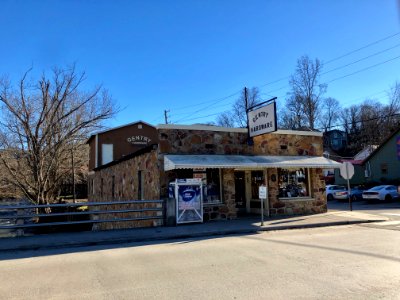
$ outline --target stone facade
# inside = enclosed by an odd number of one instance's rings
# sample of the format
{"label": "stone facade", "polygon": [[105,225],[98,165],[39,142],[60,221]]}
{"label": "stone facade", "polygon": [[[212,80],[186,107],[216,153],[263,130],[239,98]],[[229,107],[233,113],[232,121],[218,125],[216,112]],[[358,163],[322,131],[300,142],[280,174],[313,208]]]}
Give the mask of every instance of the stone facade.
{"label": "stone facade", "polygon": [[[237,129],[233,132],[223,131],[211,131],[182,129],[159,129],[159,153],[160,165],[163,165],[163,154],[208,154],[269,155],[292,156],[304,155],[315,156],[322,156],[323,152],[322,137],[314,134],[295,134],[284,131],[261,135],[253,138],[253,145],[249,146],[247,142],[248,137],[246,129]],[[308,214],[327,212],[327,207],[324,192],[325,188],[321,169],[310,169],[311,189],[311,198],[303,199],[278,200],[278,182],[265,179],[269,189],[270,215],[279,215]],[[234,173],[234,169],[223,169],[222,178],[223,205],[204,205],[204,220],[227,219],[236,218]],[[174,171],[164,172],[160,169],[161,177],[161,197],[166,197],[168,183],[175,179]],[[274,173],[277,178],[277,168],[267,170],[267,179]]]}
{"label": "stone facade", "polygon": [[278,133],[266,134],[258,136],[253,138],[254,142],[253,152],[250,154],[265,155],[298,156],[308,155],[311,156],[322,156],[323,154],[322,136],[309,135],[291,134],[282,133]]}
{"label": "stone facade", "polygon": [[[89,175],[89,202],[96,202],[118,201],[129,200],[139,200],[139,187],[138,172],[141,171],[143,180],[143,199],[148,200],[160,200],[160,181],[157,154],[156,149],[151,151],[113,165],[96,170],[93,174]],[[146,220],[144,221],[114,222],[106,223],[100,223],[95,229],[117,229],[135,227],[141,227],[158,226],[162,224],[160,221]],[[116,215],[108,214],[99,215],[99,218],[105,219],[138,217],[139,213],[128,213],[122,214],[120,213]],[[139,205],[117,205],[109,207],[107,209],[147,208],[152,208],[155,204],[141,204]],[[145,212],[139,216],[153,216],[155,212]],[[98,207],[92,207],[94,211]]]}
{"label": "stone facade", "polygon": [[[322,135],[307,132],[279,131],[275,133],[254,137],[253,144],[249,145],[246,129],[230,129],[214,127],[207,129],[194,129],[190,126],[167,126],[158,128],[158,148],[111,165],[98,168],[90,178],[89,183],[95,184],[89,187],[89,201],[134,200],[138,198],[138,171],[142,171],[144,175],[144,199],[166,199],[168,195],[168,183],[177,179],[177,171],[170,171],[164,172],[164,154],[212,154],[241,155],[322,156]],[[321,169],[310,169],[309,176],[311,195],[306,198],[279,199],[278,168],[269,168],[264,171],[265,183],[268,187],[269,199],[269,211],[271,215],[286,215],[319,213],[326,212],[327,208],[324,192],[325,188]],[[204,204],[204,221],[210,220],[233,219],[237,217],[237,211],[235,199],[235,169],[221,169],[221,178],[222,203],[214,204]],[[144,221],[142,222],[109,223],[99,226],[103,229],[120,228],[142,226],[154,226],[162,224],[151,221]],[[252,194],[249,190],[251,170],[246,170],[246,200],[252,202],[246,209],[253,208],[257,199],[247,199]],[[112,181],[114,181],[114,196],[112,192]],[[112,216],[101,216],[109,219]]]}

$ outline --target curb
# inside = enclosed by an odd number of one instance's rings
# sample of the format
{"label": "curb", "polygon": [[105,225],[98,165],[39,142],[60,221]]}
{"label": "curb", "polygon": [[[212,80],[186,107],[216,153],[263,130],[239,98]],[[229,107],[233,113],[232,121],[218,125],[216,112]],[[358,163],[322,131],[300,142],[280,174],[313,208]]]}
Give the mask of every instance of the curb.
{"label": "curb", "polygon": [[297,229],[304,229],[335,226],[350,225],[368,223],[382,222],[385,220],[379,219],[377,220],[365,220],[341,221],[329,222],[310,224],[274,226],[275,227],[265,227],[246,229],[236,229],[191,233],[172,234],[168,235],[160,236],[136,237],[126,237],[106,239],[94,241],[79,241],[75,242],[73,241],[56,244],[45,245],[31,244],[20,245],[16,247],[0,247],[0,253],[4,252],[15,251],[44,250],[49,250],[66,248],[71,247],[84,247],[108,245],[114,245],[126,243],[143,242],[148,242],[166,240],[182,239],[206,237],[231,235],[246,234],[253,234],[271,231],[279,231]]}

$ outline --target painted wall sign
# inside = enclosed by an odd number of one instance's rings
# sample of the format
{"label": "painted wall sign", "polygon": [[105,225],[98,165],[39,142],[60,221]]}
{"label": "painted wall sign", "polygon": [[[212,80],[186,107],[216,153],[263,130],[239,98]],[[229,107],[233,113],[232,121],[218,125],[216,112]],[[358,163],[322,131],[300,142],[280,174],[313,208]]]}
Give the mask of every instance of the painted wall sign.
{"label": "painted wall sign", "polygon": [[248,112],[248,116],[249,124],[248,123],[249,136],[252,137],[263,134],[273,132],[277,130],[276,109],[276,105],[275,101],[257,109]]}
{"label": "painted wall sign", "polygon": [[150,143],[151,141],[152,140],[148,137],[140,135],[136,135],[127,138],[127,142],[132,144],[135,145],[146,145]]}
{"label": "painted wall sign", "polygon": [[202,184],[201,180],[195,179],[190,179],[184,180],[180,179],[175,181],[175,192],[177,204],[176,207],[176,220],[177,224],[196,222],[203,222],[203,209],[202,188]]}

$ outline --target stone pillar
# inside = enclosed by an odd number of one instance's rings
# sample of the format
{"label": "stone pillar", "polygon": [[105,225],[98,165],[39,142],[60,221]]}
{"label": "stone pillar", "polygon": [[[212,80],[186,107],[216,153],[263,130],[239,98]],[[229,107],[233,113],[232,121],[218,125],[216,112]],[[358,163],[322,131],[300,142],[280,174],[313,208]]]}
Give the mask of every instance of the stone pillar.
{"label": "stone pillar", "polygon": [[223,169],[222,171],[223,175],[222,186],[223,191],[224,203],[226,206],[228,210],[228,214],[227,215],[228,219],[235,219],[237,216],[235,198],[235,186],[234,173],[234,169]]}

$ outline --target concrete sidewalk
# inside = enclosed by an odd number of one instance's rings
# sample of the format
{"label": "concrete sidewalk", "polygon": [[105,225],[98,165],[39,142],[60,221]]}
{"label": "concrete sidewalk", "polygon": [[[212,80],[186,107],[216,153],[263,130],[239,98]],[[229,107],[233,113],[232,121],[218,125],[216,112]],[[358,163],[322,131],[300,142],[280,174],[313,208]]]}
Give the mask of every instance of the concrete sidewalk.
{"label": "concrete sidewalk", "polygon": [[181,225],[174,227],[161,227],[103,231],[89,232],[80,232],[62,233],[12,238],[0,238],[0,251],[30,250],[39,249],[49,249],[71,247],[75,247],[149,241],[177,239],[192,238],[238,234],[244,234],[255,233],[263,231],[269,231],[332,226],[375,222],[379,222],[388,220],[387,218],[358,212],[335,211],[322,214],[291,217],[267,218],[264,222],[264,226],[260,226],[260,218],[243,218],[235,220],[207,222],[203,224],[191,224]]}

